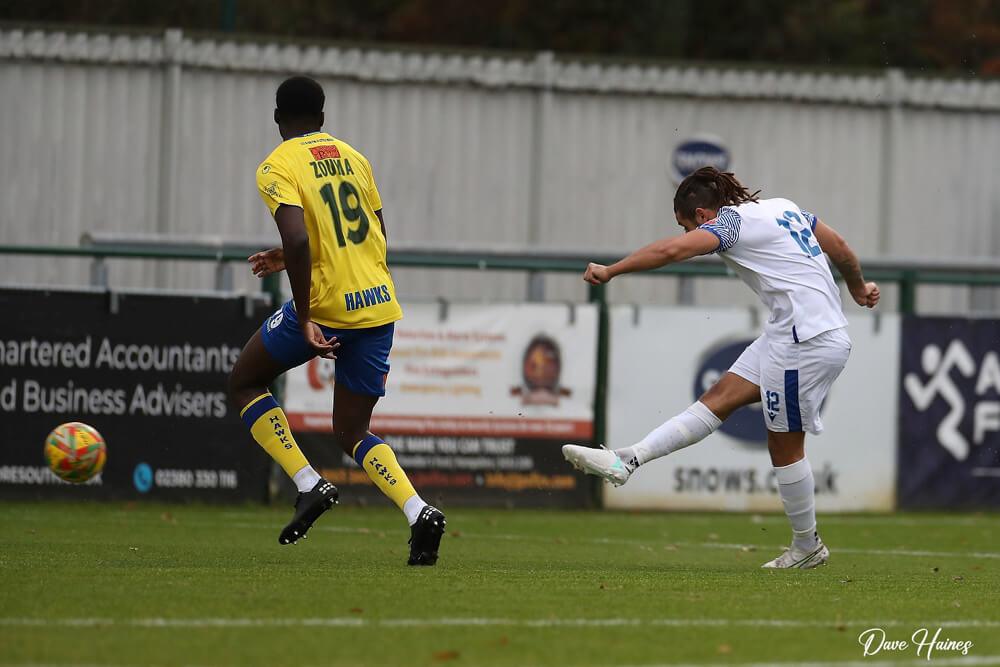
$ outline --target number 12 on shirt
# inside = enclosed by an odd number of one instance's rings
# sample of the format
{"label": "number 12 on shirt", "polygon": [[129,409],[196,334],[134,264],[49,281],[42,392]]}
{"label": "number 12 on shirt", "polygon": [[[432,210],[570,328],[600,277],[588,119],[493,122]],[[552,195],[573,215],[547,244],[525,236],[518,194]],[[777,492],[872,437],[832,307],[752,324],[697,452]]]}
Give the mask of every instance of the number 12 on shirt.
{"label": "number 12 on shirt", "polygon": [[782,218],[776,218],[777,224],[789,231],[790,235],[802,249],[807,257],[814,257],[819,255],[823,252],[818,245],[811,244],[812,234],[808,226],[805,226],[799,231],[791,229],[790,222],[793,220],[801,224],[803,224],[799,215],[793,211],[785,211]]}

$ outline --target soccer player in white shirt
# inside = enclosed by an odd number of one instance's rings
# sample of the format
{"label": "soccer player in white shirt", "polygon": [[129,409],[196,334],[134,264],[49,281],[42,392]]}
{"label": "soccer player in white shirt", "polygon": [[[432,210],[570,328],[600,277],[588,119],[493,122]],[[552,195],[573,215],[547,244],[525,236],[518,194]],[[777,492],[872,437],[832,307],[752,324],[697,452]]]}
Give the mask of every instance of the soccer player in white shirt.
{"label": "soccer player in white shirt", "polygon": [[716,253],[755,292],[771,312],[762,335],[751,344],[719,381],[683,412],[660,425],[639,442],[620,450],[595,449],[568,444],[563,447],[564,457],[577,468],[621,486],[638,466],[703,440],[739,408],[761,400],[768,437],[768,447],[782,502],[793,531],[793,546],[762,567],[779,568],[810,568],[826,563],[830,553],[816,532],[814,476],[804,450],[805,431],[816,434],[823,431],[818,409],[847,360],[851,347],[838,289],[823,253],[835,264],[856,304],[872,309],[881,298],[877,284],[865,281],[856,255],[837,232],[788,199],[757,199],[731,174],[707,166],[686,177],[674,197],[675,218],[686,233],[651,243],[610,266],[589,263],[583,279],[594,285],[606,283],[617,275],[653,269],[703,254]]}

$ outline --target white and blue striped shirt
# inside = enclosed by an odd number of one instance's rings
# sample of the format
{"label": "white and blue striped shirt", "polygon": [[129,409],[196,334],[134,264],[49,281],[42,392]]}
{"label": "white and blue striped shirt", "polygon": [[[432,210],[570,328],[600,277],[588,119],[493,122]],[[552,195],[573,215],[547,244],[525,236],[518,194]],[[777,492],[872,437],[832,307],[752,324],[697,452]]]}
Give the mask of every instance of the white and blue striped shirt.
{"label": "white and blue striped shirt", "polygon": [[717,218],[699,227],[717,235],[721,245],[714,251],[755,292],[770,311],[770,316],[764,330],[778,339],[798,342],[807,340],[822,332],[846,326],[839,290],[835,283],[827,261],[812,233],[817,223],[816,216],[787,199],[775,198],[720,208]]}

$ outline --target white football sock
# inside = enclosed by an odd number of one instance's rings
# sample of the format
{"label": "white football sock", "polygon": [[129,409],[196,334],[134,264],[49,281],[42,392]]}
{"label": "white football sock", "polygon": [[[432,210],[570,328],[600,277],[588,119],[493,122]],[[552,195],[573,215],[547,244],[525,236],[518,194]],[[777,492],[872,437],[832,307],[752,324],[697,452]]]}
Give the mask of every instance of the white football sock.
{"label": "white football sock", "polygon": [[417,494],[416,493],[404,502],[403,511],[410,526],[413,526],[416,522],[423,507],[428,504]]}
{"label": "white football sock", "polygon": [[652,431],[639,442],[629,447],[615,451],[630,472],[645,463],[691,445],[703,439],[719,428],[722,422],[709,408],[698,400],[683,412],[667,421]]}
{"label": "white football sock", "polygon": [[807,458],[805,458],[786,466],[774,468],[782,502],[793,531],[793,547],[802,551],[812,551],[816,546],[815,482],[813,473]]}
{"label": "white football sock", "polygon": [[310,465],[306,465],[295,473],[292,480],[300,493],[308,492],[320,481],[321,477]]}

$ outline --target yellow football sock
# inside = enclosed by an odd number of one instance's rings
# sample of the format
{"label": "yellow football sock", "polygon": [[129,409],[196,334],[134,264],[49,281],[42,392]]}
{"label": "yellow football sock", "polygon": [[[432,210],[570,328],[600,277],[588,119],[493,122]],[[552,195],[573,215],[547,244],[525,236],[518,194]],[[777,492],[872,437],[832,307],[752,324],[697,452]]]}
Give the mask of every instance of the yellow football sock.
{"label": "yellow football sock", "polygon": [[241,418],[259,445],[283,468],[290,478],[298,471],[309,464],[293,438],[287,419],[283,411],[270,393],[266,393],[251,401],[241,412]]}
{"label": "yellow football sock", "polygon": [[371,435],[355,445],[353,455],[355,459],[381,491],[402,510],[407,500],[417,494],[403,470],[398,463],[394,453],[390,447],[377,436]]}

